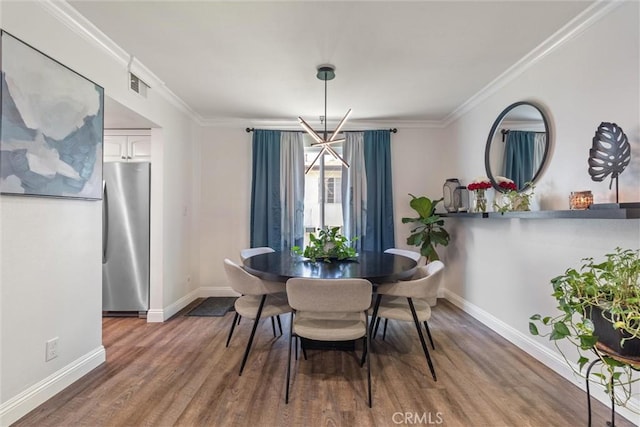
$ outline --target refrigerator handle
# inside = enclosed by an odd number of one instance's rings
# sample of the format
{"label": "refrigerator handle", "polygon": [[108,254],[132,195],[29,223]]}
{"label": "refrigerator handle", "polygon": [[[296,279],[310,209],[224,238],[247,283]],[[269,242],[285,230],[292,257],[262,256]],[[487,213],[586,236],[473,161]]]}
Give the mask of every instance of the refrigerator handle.
{"label": "refrigerator handle", "polygon": [[105,264],[107,260],[108,239],[109,231],[109,218],[108,195],[106,181],[103,181],[103,225],[102,230],[103,252],[102,263]]}

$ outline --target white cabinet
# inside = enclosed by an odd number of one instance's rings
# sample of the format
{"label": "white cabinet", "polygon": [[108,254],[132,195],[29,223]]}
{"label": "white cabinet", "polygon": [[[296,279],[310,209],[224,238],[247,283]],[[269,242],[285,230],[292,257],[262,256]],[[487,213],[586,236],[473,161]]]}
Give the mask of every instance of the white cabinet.
{"label": "white cabinet", "polygon": [[129,130],[125,129],[121,130],[105,129],[103,143],[104,153],[103,157],[105,162],[147,162],[151,161],[151,138],[149,130]]}

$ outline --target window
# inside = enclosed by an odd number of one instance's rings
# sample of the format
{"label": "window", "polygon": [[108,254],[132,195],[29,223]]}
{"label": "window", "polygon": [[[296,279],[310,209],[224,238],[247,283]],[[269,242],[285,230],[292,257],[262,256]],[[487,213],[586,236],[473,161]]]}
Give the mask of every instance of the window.
{"label": "window", "polygon": [[[325,152],[321,159],[317,160],[311,169],[305,176],[304,224],[305,230],[305,246],[309,243],[309,234],[320,228],[328,226],[333,227],[337,226],[342,227],[343,223],[342,212],[342,192],[341,188],[342,164],[329,153]],[[308,134],[303,135],[305,151],[305,171],[320,153],[321,147],[310,145],[314,142]],[[331,146],[341,157],[343,150],[342,144],[332,144]]]}

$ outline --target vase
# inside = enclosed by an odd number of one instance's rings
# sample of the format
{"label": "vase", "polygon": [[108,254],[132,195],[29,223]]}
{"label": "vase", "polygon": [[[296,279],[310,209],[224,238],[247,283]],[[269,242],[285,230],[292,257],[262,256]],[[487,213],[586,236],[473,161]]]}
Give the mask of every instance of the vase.
{"label": "vase", "polygon": [[487,201],[485,195],[485,190],[483,189],[479,189],[474,191],[475,195],[474,200],[473,211],[476,212],[486,212],[487,210]]}

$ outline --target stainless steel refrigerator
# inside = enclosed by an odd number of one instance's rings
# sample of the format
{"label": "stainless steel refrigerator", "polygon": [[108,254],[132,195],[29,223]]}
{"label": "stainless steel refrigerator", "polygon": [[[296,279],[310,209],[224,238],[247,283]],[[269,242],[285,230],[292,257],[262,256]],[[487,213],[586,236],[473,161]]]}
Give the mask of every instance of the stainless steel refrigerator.
{"label": "stainless steel refrigerator", "polygon": [[104,163],[103,175],[103,312],[107,315],[111,312],[138,312],[138,314],[148,311],[149,305],[150,235],[150,163],[117,163]]}

